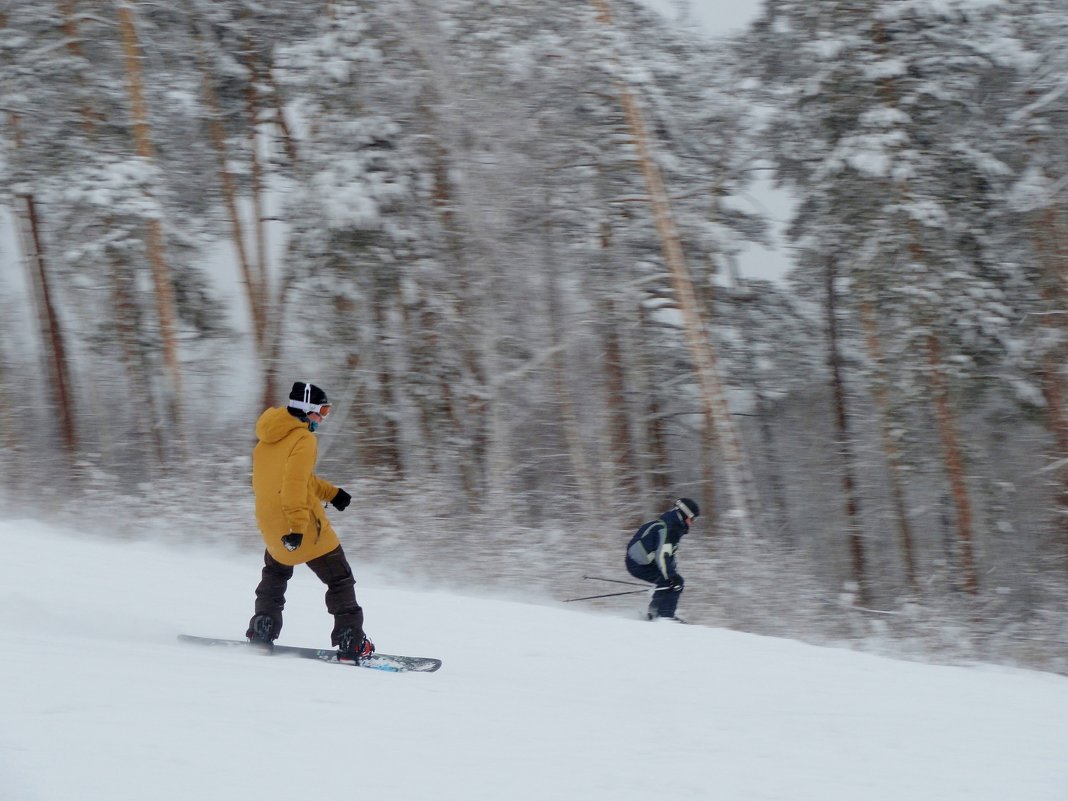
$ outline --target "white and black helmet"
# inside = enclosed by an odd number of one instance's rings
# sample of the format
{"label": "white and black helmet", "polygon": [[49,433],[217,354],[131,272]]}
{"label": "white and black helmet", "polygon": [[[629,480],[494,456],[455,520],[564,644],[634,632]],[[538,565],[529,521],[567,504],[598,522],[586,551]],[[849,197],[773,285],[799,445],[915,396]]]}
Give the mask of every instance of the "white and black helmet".
{"label": "white and black helmet", "polygon": [[325,407],[330,407],[330,402],[324,390],[312,383],[299,381],[294,383],[288,398],[287,406],[304,414],[312,413],[323,414]]}
{"label": "white and black helmet", "polygon": [[698,504],[694,500],[684,497],[676,500],[673,508],[678,510],[682,515],[684,519],[690,519],[699,517],[700,511]]}

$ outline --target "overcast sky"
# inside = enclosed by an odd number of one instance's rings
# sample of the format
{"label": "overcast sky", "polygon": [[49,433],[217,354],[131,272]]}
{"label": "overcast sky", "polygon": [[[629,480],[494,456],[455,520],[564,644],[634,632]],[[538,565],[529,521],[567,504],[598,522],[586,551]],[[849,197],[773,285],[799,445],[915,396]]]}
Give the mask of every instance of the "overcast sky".
{"label": "overcast sky", "polygon": [[763,4],[763,0],[642,0],[646,5],[659,11],[672,19],[677,19],[682,15],[713,35],[733,34],[743,29],[758,16]]}

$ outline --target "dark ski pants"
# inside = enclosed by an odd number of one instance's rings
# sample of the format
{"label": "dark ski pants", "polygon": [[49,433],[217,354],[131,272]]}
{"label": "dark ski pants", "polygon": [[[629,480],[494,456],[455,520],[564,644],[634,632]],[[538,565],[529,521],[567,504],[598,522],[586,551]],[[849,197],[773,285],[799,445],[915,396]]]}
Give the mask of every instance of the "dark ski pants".
{"label": "dark ski pants", "polygon": [[[656,588],[653,593],[648,610],[650,617],[674,617],[682,591],[681,586],[676,589],[672,589],[669,582],[663,578],[658,567],[654,564],[646,565],[640,565],[628,558],[626,562],[626,568],[633,577],[655,584]],[[683,577],[677,576],[680,581]]]}
{"label": "dark ski pants", "polygon": [[[353,574],[341,546],[306,564],[326,586],[325,600],[328,613],[334,616],[335,622],[331,637],[332,645],[338,645],[338,633],[343,629],[351,627],[356,631],[357,643],[363,637],[364,612],[355,598]],[[255,615],[270,614],[274,623],[272,638],[277,638],[282,626],[282,614],[285,604],[285,594],[288,583],[294,572],[293,567],[280,563],[265,550],[261,580],[256,588]],[[253,627],[250,620],[249,631]]]}

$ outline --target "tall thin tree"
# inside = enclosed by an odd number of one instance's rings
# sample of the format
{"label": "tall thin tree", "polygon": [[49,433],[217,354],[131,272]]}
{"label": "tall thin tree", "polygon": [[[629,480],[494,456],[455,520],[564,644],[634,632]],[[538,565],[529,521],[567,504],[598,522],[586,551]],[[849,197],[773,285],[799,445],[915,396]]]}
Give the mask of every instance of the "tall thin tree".
{"label": "tall thin tree", "polygon": [[[174,429],[181,431],[182,370],[179,357],[174,293],[170,268],[166,260],[163,224],[159,218],[147,220],[147,248],[154,288],[157,314],[167,380],[167,411]],[[118,0],[116,7],[125,65],[133,135],[137,155],[150,164],[156,161],[145,91],[141,49],[134,12],[128,0]]]}
{"label": "tall thin tree", "polygon": [[[621,80],[617,84],[620,101],[629,127],[648,194],[648,200],[682,319],[685,339],[694,364],[705,415],[715,421],[724,458],[724,464],[735,520],[741,533],[748,536],[755,535],[758,505],[755,487],[740,436],[733,422],[718,364],[717,355],[706,327],[671,209],[670,201],[653,154],[643,115],[636,99],[626,84]],[[612,14],[607,0],[591,0],[598,12],[598,22],[612,26]]]}
{"label": "tall thin tree", "polygon": [[828,340],[828,363],[832,385],[835,416],[835,440],[838,452],[841,475],[842,494],[845,505],[848,542],[854,580],[858,588],[858,599],[863,606],[871,602],[871,592],[867,572],[864,542],[864,527],[861,511],[861,504],[856,477],[857,471],[855,454],[856,450],[850,425],[850,416],[843,372],[839,327],[839,311],[837,282],[838,274],[837,255],[828,255],[825,272],[826,309]]}

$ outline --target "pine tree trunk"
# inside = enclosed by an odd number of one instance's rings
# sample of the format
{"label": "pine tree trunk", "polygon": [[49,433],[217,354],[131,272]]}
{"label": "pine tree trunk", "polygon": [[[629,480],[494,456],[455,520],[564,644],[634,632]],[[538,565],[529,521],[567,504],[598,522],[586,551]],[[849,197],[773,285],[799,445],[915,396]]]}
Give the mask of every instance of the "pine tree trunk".
{"label": "pine tree trunk", "polygon": [[[131,391],[127,395],[127,406],[136,429],[139,446],[135,450],[139,457],[146,460],[139,468],[146,471],[152,461],[157,465],[164,463],[165,456],[160,427],[153,418],[151,410],[155,408],[149,378],[152,371],[144,352],[138,324],[141,315],[134,298],[134,280],[133,272],[129,265],[113,257],[112,262],[112,307],[122,362]],[[131,466],[123,459],[124,466]]]}
{"label": "pine tree trunk", "polygon": [[390,471],[393,478],[403,480],[405,476],[404,472],[398,423],[395,416],[397,408],[394,372],[392,367],[391,340],[387,313],[389,302],[385,297],[379,297],[374,304],[375,329],[377,333],[376,347],[378,359],[377,367],[379,388],[381,395],[378,401],[378,416],[380,424],[377,428],[383,433],[378,448],[383,465]]}
{"label": "pine tree trunk", "polygon": [[864,300],[859,303],[860,316],[866,335],[867,349],[875,371],[872,383],[872,393],[878,414],[881,437],[888,468],[888,480],[907,583],[910,589],[915,593],[919,588],[916,571],[913,538],[905,497],[905,486],[904,470],[900,452],[894,439],[889,409],[889,396],[883,356],[874,309],[870,301]]}
{"label": "pine tree trunk", "polygon": [[[467,261],[455,209],[457,204],[449,176],[450,168],[448,150],[438,137],[433,137],[432,144],[434,161],[432,202],[438,213],[445,241],[445,251],[450,262],[462,278],[457,297],[456,319],[463,320],[468,318],[468,298],[470,278],[464,266]],[[462,404],[458,398],[450,401],[450,416],[456,427],[457,437],[469,444],[460,459],[461,482],[467,496],[468,508],[477,508],[483,496],[483,486],[480,477],[485,474],[486,449],[483,424],[485,407],[485,399],[473,392]],[[477,386],[485,386],[484,377],[472,344],[466,340],[456,344],[460,351],[462,364]],[[441,384],[448,397],[452,398],[452,391],[443,378]],[[430,119],[432,112],[424,107],[426,117]],[[462,415],[458,410],[465,406]]]}
{"label": "pine tree trunk", "polygon": [[967,489],[964,467],[955,418],[949,397],[948,387],[942,364],[941,345],[936,335],[932,333],[925,338],[936,416],[956,517],[957,539],[963,588],[970,594],[977,594],[979,587],[978,574],[974,560],[972,511]]}
{"label": "pine tree trunk", "polygon": [[1060,532],[1064,544],[1068,546],[1068,487],[1065,483],[1065,476],[1068,472],[1068,419],[1065,414],[1065,389],[1062,374],[1062,359],[1047,356],[1042,363],[1039,374],[1040,383],[1046,404],[1047,427],[1051,430],[1053,441],[1053,452],[1050,457],[1057,477],[1057,487],[1054,494],[1056,506],[1057,527]]}
{"label": "pine tree trunk", "polygon": [[554,247],[555,240],[551,212],[552,204],[547,197],[542,211],[546,220],[543,241],[543,265],[546,275],[546,303],[549,321],[549,345],[552,351],[552,381],[573,481],[581,502],[582,516],[588,518],[596,516],[599,496],[587,458],[587,448],[583,442],[577,411],[566,362],[567,351],[565,341],[570,332],[565,330],[564,304],[558,274],[558,259]]}
{"label": "pine tree trunk", "polygon": [[[1068,414],[1066,410],[1064,371],[1065,356],[1068,350],[1064,345],[1058,345],[1042,360],[1039,370],[1039,378],[1046,404],[1046,425],[1052,435],[1053,445],[1051,460],[1055,468],[1057,487],[1054,494],[1056,508],[1057,528],[1063,544],[1068,548]],[[1059,207],[1051,203],[1037,221],[1035,236],[1035,249],[1042,265],[1041,293],[1050,323],[1043,326],[1051,330],[1051,339],[1059,343],[1068,331],[1068,316],[1063,309],[1068,298],[1068,241]]]}
{"label": "pine tree trunk", "polygon": [[582,437],[570,384],[567,378],[568,373],[565,361],[565,353],[562,345],[555,345],[552,363],[552,375],[553,385],[559,409],[561,423],[573,479],[579,497],[583,516],[589,517],[597,514],[599,493],[594,482]]}
{"label": "pine tree trunk", "polygon": [[837,259],[833,255],[828,258],[826,273],[826,286],[828,341],[828,365],[830,369],[835,410],[836,442],[839,456],[853,577],[858,589],[858,599],[861,605],[869,605],[871,598],[871,592],[867,575],[864,544],[864,528],[861,516],[861,505],[855,477],[855,450],[850,429],[848,408],[844,383],[838,331],[837,276]]}
{"label": "pine tree trunk", "polygon": [[702,489],[700,501],[702,518],[708,521],[705,527],[710,536],[720,533],[722,523],[720,519],[720,508],[717,493],[717,484],[716,455],[719,451],[715,419],[706,411],[703,416],[701,459],[701,485]]}
{"label": "pine tree trunk", "polygon": [[[4,472],[6,490],[12,498],[33,496],[24,492],[23,472],[24,468],[23,460],[24,448],[20,433],[20,427],[13,415],[0,414],[0,464]],[[4,351],[0,348],[0,409],[16,409],[10,387],[9,373]],[[9,513],[15,510],[13,505],[8,507]]]}
{"label": "pine tree trunk", "polygon": [[[442,407],[447,420],[459,443],[463,443],[465,427],[458,412],[459,405],[454,393],[452,385],[445,375],[441,375],[439,381]],[[472,508],[475,501],[479,496],[478,486],[476,480],[473,462],[464,451],[461,444],[461,451],[457,460],[458,473],[466,507]],[[439,433],[438,442],[442,439]]]}
{"label": "pine tree trunk", "polygon": [[253,44],[249,41],[246,45],[247,56],[246,65],[249,71],[249,80],[245,90],[248,118],[248,140],[250,167],[250,182],[252,209],[253,240],[255,245],[255,258],[252,262],[258,290],[260,294],[259,301],[260,308],[265,311],[267,307],[264,301],[264,294],[268,285],[268,264],[266,222],[266,216],[264,204],[264,172],[260,155],[260,123],[261,113],[257,85],[259,81],[260,66]]}
{"label": "pine tree trunk", "polygon": [[283,256],[276,294],[272,297],[269,287],[263,287],[262,301],[265,308],[263,324],[265,341],[263,369],[264,373],[263,400],[264,409],[276,404],[283,395],[279,373],[282,363],[282,354],[284,343],[284,327],[288,305],[293,296],[293,290],[296,280],[296,274],[293,268],[289,266],[293,261],[291,249],[292,238],[285,243],[286,252]]}
{"label": "pine tree trunk", "polygon": [[202,86],[209,117],[208,126],[213,147],[219,162],[219,181],[231,229],[231,233],[246,291],[246,296],[249,306],[256,356],[262,361],[265,357],[266,333],[266,310],[264,306],[264,288],[261,284],[258,274],[254,273],[247,251],[246,237],[239,209],[237,186],[228,166],[229,156],[224,128],[213,79],[205,57],[200,60],[203,73]]}
{"label": "pine tree trunk", "polygon": [[66,345],[62,325],[55,308],[51,280],[44,256],[37,205],[33,195],[24,195],[21,199],[23,204],[20,216],[30,285],[34,289],[35,305],[51,383],[49,390],[50,402],[59,421],[63,448],[69,463],[73,462],[77,451],[77,440],[74,416],[74,403]]}
{"label": "pine tree trunk", "polygon": [[[156,308],[163,348],[163,358],[168,380],[167,404],[172,430],[181,431],[181,409],[180,404],[182,380],[177,344],[175,302],[170,270],[164,255],[164,236],[161,221],[154,219],[147,222],[147,247],[156,299]],[[119,0],[117,11],[128,80],[127,87],[131,103],[133,135],[138,156],[148,161],[154,161],[154,150],[151,139],[141,65],[141,52],[133,13],[128,2]]]}
{"label": "pine tree trunk", "polygon": [[[720,533],[723,522],[720,518],[716,484],[717,476],[717,461],[720,457],[720,452],[715,417],[706,406],[701,416],[700,445],[700,489],[699,493],[702,516],[705,522],[703,528],[711,538]],[[714,298],[710,287],[706,287],[698,295],[703,308],[712,309]]]}
{"label": "pine tree trunk", "polygon": [[[59,7],[63,20],[63,26],[68,52],[78,61],[84,60],[81,44],[81,38],[76,13],[77,0],[59,0]],[[87,134],[92,135],[101,119],[93,110],[88,103],[84,103],[80,111],[85,129]],[[78,72],[77,79],[81,88],[85,89],[84,75]]]}
{"label": "pine tree trunk", "polygon": [[619,332],[616,327],[617,316],[612,298],[606,294],[600,300],[601,341],[606,392],[606,416],[605,421],[607,440],[607,479],[613,489],[614,505],[624,511],[627,517],[640,511],[645,506],[641,499],[637,463],[631,428],[631,415],[627,400],[628,396],[625,371],[625,364]]}
{"label": "pine tree trunk", "polygon": [[[28,285],[32,287],[37,319],[51,383],[49,397],[60,425],[63,449],[70,465],[74,462],[78,447],[75,418],[75,408],[65,334],[54,304],[51,276],[46,263],[38,209],[35,198],[31,193],[20,196],[21,205],[16,207],[28,275]],[[22,146],[17,115],[11,113],[9,117],[17,148]]]}
{"label": "pine tree trunk", "polygon": [[409,462],[412,466],[413,478],[425,483],[430,478],[438,478],[449,461],[443,440],[451,425],[445,406],[451,399],[451,392],[446,399],[429,390],[429,380],[438,373],[439,354],[435,351],[438,341],[438,322],[428,303],[421,298],[413,302],[401,302],[399,307],[403,317],[403,342],[406,352],[405,358],[411,374],[419,376],[426,382],[410,393],[418,420],[418,447]]}
{"label": "pine tree trunk", "polygon": [[299,162],[299,154],[296,142],[286,116],[284,100],[274,75],[272,64],[266,64],[263,70],[264,76],[271,90],[271,96],[275,117],[275,123],[281,135],[284,149],[291,168],[296,166]]}
{"label": "pine tree trunk", "polygon": [[[646,378],[643,388],[643,395],[645,399],[645,437],[652,468],[647,470],[652,490],[657,496],[666,496],[671,494],[672,482],[670,454],[668,450],[664,411],[657,379],[659,372],[648,349],[642,349],[640,357],[640,374]],[[652,323],[648,310],[642,304],[638,304],[641,340],[646,340]],[[702,510],[708,509],[707,500],[711,487],[706,485],[707,491],[702,493]]]}
{"label": "pine tree trunk", "polygon": [[[467,458],[452,458],[462,438],[463,427],[458,417],[454,390],[443,366],[448,359],[441,351],[445,322],[426,301],[421,300],[414,305],[403,304],[402,309],[405,316],[406,340],[411,368],[414,372],[432,382],[426,385],[426,391],[416,393],[414,399],[419,411],[420,433],[423,451],[419,468],[424,475],[439,477],[449,468],[456,469],[465,504],[472,497],[474,489]],[[354,371],[356,364],[352,363],[348,367]]]}

